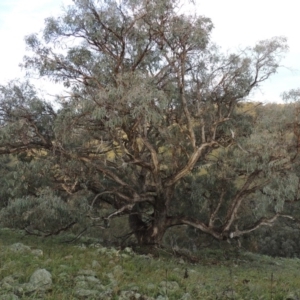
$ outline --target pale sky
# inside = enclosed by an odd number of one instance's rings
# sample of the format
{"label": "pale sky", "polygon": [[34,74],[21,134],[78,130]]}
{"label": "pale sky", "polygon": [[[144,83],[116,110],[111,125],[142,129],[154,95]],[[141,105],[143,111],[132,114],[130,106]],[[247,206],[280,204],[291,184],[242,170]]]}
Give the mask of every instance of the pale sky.
{"label": "pale sky", "polygon": [[[261,86],[261,90],[252,96],[253,100],[265,102],[274,102],[280,101],[280,94],[293,88],[300,87],[300,39],[299,30],[300,26],[299,9],[300,3],[296,0],[287,0],[283,1],[275,0],[195,0],[198,12],[212,19],[215,27],[211,39],[225,50],[229,49],[233,51],[248,46],[253,46],[257,41],[275,36],[287,36],[290,49],[286,57],[282,62],[285,67],[279,69],[278,73]],[[24,39],[26,35],[40,31],[43,27],[45,18],[51,16],[58,16],[63,5],[71,4],[72,0],[0,0],[0,37],[1,41],[0,52],[0,84],[4,84],[9,80],[16,78],[22,78],[24,75],[18,66],[26,53]],[[46,90],[46,94],[55,94],[55,88],[39,80],[39,87]]]}

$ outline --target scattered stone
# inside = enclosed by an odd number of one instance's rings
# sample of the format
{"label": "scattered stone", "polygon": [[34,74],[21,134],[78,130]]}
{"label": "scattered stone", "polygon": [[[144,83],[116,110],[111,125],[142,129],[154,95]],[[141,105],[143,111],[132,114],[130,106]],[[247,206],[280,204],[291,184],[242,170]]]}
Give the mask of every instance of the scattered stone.
{"label": "scattered stone", "polygon": [[87,249],[87,246],[85,244],[81,244],[81,245],[74,246],[77,248],[83,250]]}
{"label": "scattered stone", "polygon": [[162,283],[161,281],[159,285],[160,287],[159,291],[160,289],[161,294],[165,295],[170,292],[171,293],[178,290],[179,288],[179,284],[175,281],[162,281]]}
{"label": "scattered stone", "polygon": [[31,250],[31,253],[35,256],[39,257],[43,256],[43,251],[40,249],[33,249],[35,250]]}
{"label": "scattered stone", "polygon": [[99,262],[95,260],[93,260],[92,263],[92,268],[100,268],[101,266]]}
{"label": "scattered stone", "polygon": [[106,289],[105,288],[101,283],[100,280],[96,277],[96,273],[92,270],[80,270],[75,278],[75,296],[81,299],[87,299],[91,297],[95,297],[97,299],[102,299],[99,295],[99,293]]}
{"label": "scattered stone", "polygon": [[189,293],[185,293],[180,299],[181,300],[191,300],[192,298],[190,294]]}
{"label": "scattered stone", "polygon": [[121,300],[151,300],[155,300],[151,297],[145,296],[146,295],[141,295],[141,294],[134,291],[122,291],[120,294],[118,299]]}
{"label": "scattered stone", "polygon": [[133,250],[131,249],[133,248],[127,247],[123,250],[123,251],[128,254],[134,254]]}
{"label": "scattered stone", "polygon": [[79,288],[75,290],[75,296],[82,299],[98,296],[97,297],[98,300],[99,298],[98,299],[99,291],[95,290],[91,290]]}
{"label": "scattered stone", "polygon": [[10,250],[16,252],[22,253],[29,252],[31,251],[30,247],[25,245],[22,243],[15,243],[10,246],[9,247]]}
{"label": "scattered stone", "polygon": [[100,284],[100,280],[94,276],[86,276],[85,279],[86,281],[92,284]]}
{"label": "scattered stone", "polygon": [[123,270],[122,266],[118,265],[117,265],[113,268],[113,272],[114,276],[120,277],[119,276],[123,275]]}
{"label": "scattered stone", "polygon": [[100,254],[106,254],[108,251],[109,250],[105,247],[100,247],[102,248],[98,248],[96,251]]}
{"label": "scattered stone", "polygon": [[38,269],[31,275],[29,283],[30,284],[33,286],[35,290],[41,290],[45,291],[51,289],[52,283],[52,276],[50,272],[49,272],[45,269]]}

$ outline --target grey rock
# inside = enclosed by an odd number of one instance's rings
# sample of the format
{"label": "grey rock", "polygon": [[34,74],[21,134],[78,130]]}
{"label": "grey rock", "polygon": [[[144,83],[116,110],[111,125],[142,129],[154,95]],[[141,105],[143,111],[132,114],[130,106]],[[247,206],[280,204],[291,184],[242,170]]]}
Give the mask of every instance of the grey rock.
{"label": "grey rock", "polygon": [[133,250],[131,249],[133,248],[127,247],[123,250],[123,251],[128,254],[134,254]]}
{"label": "grey rock", "polygon": [[52,276],[50,272],[49,272],[45,269],[38,269],[31,275],[29,283],[30,284],[36,289],[43,290],[47,290],[51,289],[52,283]]}
{"label": "grey rock", "polygon": [[113,268],[113,272],[114,276],[119,276],[123,275],[123,270],[122,266],[118,265],[117,265]]}
{"label": "grey rock", "polygon": [[119,300],[126,300],[130,299],[135,300],[139,300],[141,298],[141,294],[137,293],[133,291],[123,291],[120,293]]}
{"label": "grey rock", "polygon": [[180,299],[181,300],[191,300],[192,298],[190,294],[189,293],[185,293]]}
{"label": "grey rock", "polygon": [[40,249],[33,249],[35,250],[31,250],[31,253],[35,256],[39,257],[43,256],[43,251]]}
{"label": "grey rock", "polygon": [[29,252],[31,251],[30,247],[25,245],[22,243],[15,243],[10,246],[9,247],[10,250],[15,252],[26,253],[24,252]]}
{"label": "grey rock", "polygon": [[158,285],[160,285],[160,289],[159,289],[161,293],[162,294],[164,295],[170,292],[173,292],[178,290],[179,288],[179,284],[175,281],[163,281]]}
{"label": "grey rock", "polygon": [[105,247],[100,247],[102,248],[98,248],[96,251],[100,254],[106,254],[108,251],[109,250]]}
{"label": "grey rock", "polygon": [[85,280],[90,283],[93,284],[100,284],[100,280],[97,278],[93,276],[86,276]]}
{"label": "grey rock", "polygon": [[76,284],[75,288],[78,289],[85,289],[85,290],[89,289],[89,285],[86,281],[82,280],[83,281],[77,281]]}
{"label": "grey rock", "polygon": [[120,294],[118,299],[121,300],[150,300],[154,300],[154,298],[143,295],[134,291],[122,291]]}
{"label": "grey rock", "polygon": [[109,289],[103,292],[98,294],[98,298],[96,299],[101,300],[111,300],[112,298],[112,291]]}
{"label": "grey rock", "polygon": [[95,260],[93,260],[92,263],[92,268],[100,268],[101,266],[99,262]]}
{"label": "grey rock", "polygon": [[88,247],[84,244],[79,245],[73,246],[75,247],[82,250],[84,250]]}
{"label": "grey rock", "polygon": [[81,299],[86,299],[88,298],[97,296],[97,300],[98,299],[99,291],[95,290],[91,290],[79,288],[75,290],[75,296]]}

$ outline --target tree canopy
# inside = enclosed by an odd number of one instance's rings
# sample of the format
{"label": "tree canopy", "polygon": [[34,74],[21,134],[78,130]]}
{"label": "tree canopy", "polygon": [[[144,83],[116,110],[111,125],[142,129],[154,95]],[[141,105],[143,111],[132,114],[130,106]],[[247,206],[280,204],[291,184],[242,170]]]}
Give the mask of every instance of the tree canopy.
{"label": "tree canopy", "polygon": [[[223,53],[209,38],[214,25],[208,17],[180,13],[178,1],[163,0],[159,1],[136,0],[113,1],[75,0],[58,18],[47,18],[42,35],[34,34],[27,37],[26,42],[31,53],[24,58],[23,66],[27,71],[63,84],[66,88],[66,94],[56,97],[61,109],[56,111],[50,104],[40,99],[31,84],[14,82],[0,88],[0,152],[3,156],[23,154],[31,159],[22,163],[22,169],[33,170],[27,173],[15,172],[18,179],[22,174],[27,196],[40,198],[40,187],[46,186],[58,193],[72,196],[77,193],[92,195],[88,204],[84,195],[81,203],[86,203],[85,209],[77,203],[82,213],[91,218],[97,218],[105,225],[115,216],[129,214],[129,222],[139,242],[143,244],[159,244],[168,228],[177,225],[189,225],[220,240],[236,237],[253,231],[263,225],[270,225],[280,216],[288,217],[282,213],[285,201],[290,200],[295,196],[298,178],[291,170],[298,151],[295,132],[291,130],[293,121],[279,115],[270,119],[262,118],[263,111],[253,104],[249,112],[245,101],[252,91],[276,72],[287,47],[285,38],[277,37],[262,41],[237,53]],[[102,200],[116,210],[100,219],[95,207]],[[65,222],[60,224],[64,228],[77,221],[67,214]],[[287,112],[291,119],[294,111],[291,107]]]}

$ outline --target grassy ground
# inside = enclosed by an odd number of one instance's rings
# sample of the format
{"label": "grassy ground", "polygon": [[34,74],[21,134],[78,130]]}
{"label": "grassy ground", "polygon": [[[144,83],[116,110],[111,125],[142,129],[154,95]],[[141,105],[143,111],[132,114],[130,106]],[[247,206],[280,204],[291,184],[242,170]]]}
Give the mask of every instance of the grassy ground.
{"label": "grassy ground", "polygon": [[[44,268],[51,272],[53,280],[53,290],[46,295],[44,299],[74,299],[74,279],[80,269],[93,269],[103,285],[109,285],[110,281],[107,274],[111,273],[116,266],[122,266],[122,272],[114,275],[119,285],[112,286],[113,292],[112,299],[117,299],[121,291],[128,290],[137,290],[141,294],[150,296],[156,299],[161,294],[167,293],[169,299],[179,300],[184,294],[189,293],[191,299],[288,299],[288,295],[300,293],[300,259],[293,259],[273,258],[249,253],[239,252],[235,249],[211,250],[206,249],[191,257],[186,253],[182,252],[182,257],[164,249],[160,249],[150,255],[120,255],[125,251],[99,251],[99,248],[91,247],[86,243],[87,247],[78,247],[78,244],[70,244],[62,243],[67,237],[60,237],[43,239],[25,235],[16,231],[0,230],[0,281],[5,277],[12,274],[18,274],[19,282],[28,282],[31,275],[37,268]],[[5,246],[20,242],[34,249],[42,249],[44,254],[40,257],[35,257],[31,254],[20,255],[11,251]],[[175,282],[180,286],[176,291],[168,290],[167,282]],[[92,268],[96,261],[98,264],[97,268]],[[148,253],[147,249],[143,249],[144,253]],[[293,299],[299,299],[295,295]],[[81,240],[80,244],[86,241]]]}

